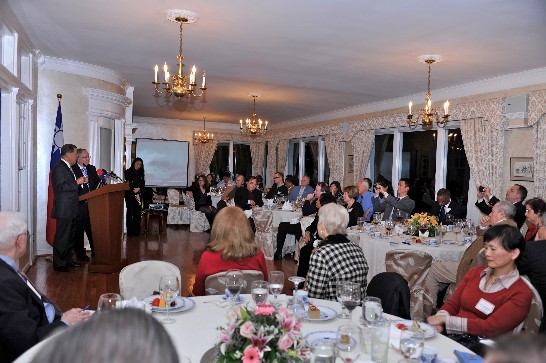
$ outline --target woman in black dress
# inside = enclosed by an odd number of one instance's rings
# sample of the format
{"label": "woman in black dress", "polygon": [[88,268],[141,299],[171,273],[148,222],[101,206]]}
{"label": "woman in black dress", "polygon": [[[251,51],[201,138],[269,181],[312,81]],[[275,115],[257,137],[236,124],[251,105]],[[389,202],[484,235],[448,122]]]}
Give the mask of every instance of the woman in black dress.
{"label": "woman in black dress", "polygon": [[140,158],[135,158],[132,163],[130,168],[125,171],[125,179],[129,184],[129,189],[125,193],[125,199],[127,211],[126,216],[127,236],[139,236],[140,234],[142,203],[142,198],[145,185],[144,170],[143,160]]}
{"label": "woman in black dress", "polygon": [[349,214],[349,222],[348,226],[351,227],[357,225],[358,218],[364,216],[363,206],[355,200],[358,198],[359,194],[358,188],[355,186],[348,186],[344,188],[343,199]]}
{"label": "woman in black dress", "polygon": [[210,194],[210,187],[207,183],[207,179],[205,175],[199,175],[197,179],[197,183],[192,186],[192,192],[195,204],[195,210],[203,212],[208,220],[211,227],[212,227],[213,221],[217,211],[212,205],[212,202]]}

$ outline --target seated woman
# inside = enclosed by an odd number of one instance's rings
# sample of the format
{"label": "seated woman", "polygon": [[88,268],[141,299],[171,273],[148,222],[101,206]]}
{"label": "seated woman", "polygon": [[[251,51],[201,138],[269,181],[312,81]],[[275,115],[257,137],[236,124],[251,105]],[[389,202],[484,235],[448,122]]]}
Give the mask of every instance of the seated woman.
{"label": "seated woman", "polygon": [[331,194],[335,197],[338,204],[343,200],[343,191],[342,191],[340,183],[337,181],[332,181],[329,186]]}
{"label": "seated woman", "polygon": [[212,207],[212,202],[210,194],[210,187],[207,183],[206,175],[199,175],[196,184],[192,185],[191,189],[193,196],[195,204],[195,209],[204,213],[208,220],[210,225],[212,225],[215,216],[217,212],[216,208]]}
{"label": "seated woman", "polygon": [[546,202],[540,198],[533,198],[528,200],[524,203],[526,210],[525,214],[526,218],[529,223],[527,232],[525,236],[525,241],[529,241],[536,240],[537,232],[541,229],[545,228],[542,222],[543,215],[546,208]]}
{"label": "seated woman", "polygon": [[361,203],[357,203],[356,200],[358,198],[359,194],[358,188],[355,186],[346,186],[343,191],[343,200],[349,213],[349,227],[357,225],[357,219],[364,216],[364,211]]}
{"label": "seated woman", "polygon": [[224,207],[217,215],[211,231],[210,241],[201,257],[196,272],[195,283],[193,287],[193,294],[197,296],[205,295],[205,280],[207,276],[231,269],[250,270],[257,270],[262,272],[264,276],[264,280],[267,280],[268,274],[264,255],[257,245],[249,222],[245,214],[240,208],[234,207]]}
{"label": "seated woman", "polygon": [[331,300],[336,300],[336,280],[351,281],[360,284],[362,293],[366,291],[368,266],[362,249],[345,237],[349,216],[347,210],[333,202],[320,208],[318,213],[319,217],[317,228],[318,234],[323,240],[311,255],[306,283],[309,297]]}
{"label": "seated woman", "polygon": [[463,343],[467,343],[467,347],[479,354],[480,344],[475,340],[460,341],[461,334],[465,334],[475,337],[481,336],[492,337],[512,331],[516,327],[525,319],[530,310],[533,293],[520,277],[516,264],[516,261],[524,251],[525,245],[523,237],[517,228],[507,225],[496,225],[489,228],[484,235],[485,255],[487,262],[487,267],[481,266],[473,268],[466,274],[454,293],[441,308],[436,315],[428,317],[428,323],[432,325],[441,333],[444,329],[453,339]]}

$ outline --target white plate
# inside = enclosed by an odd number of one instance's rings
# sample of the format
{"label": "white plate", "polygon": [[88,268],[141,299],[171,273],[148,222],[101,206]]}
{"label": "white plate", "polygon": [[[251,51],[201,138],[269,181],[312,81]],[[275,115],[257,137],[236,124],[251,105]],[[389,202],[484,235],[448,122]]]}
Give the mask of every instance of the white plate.
{"label": "white plate", "polygon": [[304,317],[303,318],[304,320],[313,321],[325,321],[333,319],[337,317],[337,312],[333,309],[329,307],[317,305],[316,306],[320,311],[320,318],[318,319],[313,319],[309,318],[309,314],[308,309],[306,312]]}
{"label": "white plate", "polygon": [[[167,312],[167,308],[163,308],[152,306],[152,302],[155,298],[159,298],[161,296],[159,295],[154,295],[147,297],[142,300],[146,305],[147,306],[151,308],[153,312]],[[170,312],[180,311],[179,310],[184,307],[185,303],[185,299],[182,297],[178,296],[175,300],[175,306],[170,308]]]}
{"label": "white plate", "polygon": [[315,346],[313,345],[320,340],[330,340],[334,342],[336,341],[336,332],[334,331],[316,331],[305,335],[305,339],[309,347]]}
{"label": "white plate", "polygon": [[[419,322],[420,328],[424,333],[424,338],[427,339],[436,336],[437,332],[435,328],[428,324],[421,322]],[[413,324],[413,320],[396,320],[398,321],[393,321],[392,323],[396,328],[398,324],[404,324],[406,327],[411,328]]]}
{"label": "white plate", "polygon": [[[188,297],[182,297],[182,298],[184,301],[184,305],[180,308],[176,310],[175,310],[170,311],[176,313],[186,311],[192,309],[196,304],[194,300]],[[161,312],[165,312],[167,311],[163,311]]]}

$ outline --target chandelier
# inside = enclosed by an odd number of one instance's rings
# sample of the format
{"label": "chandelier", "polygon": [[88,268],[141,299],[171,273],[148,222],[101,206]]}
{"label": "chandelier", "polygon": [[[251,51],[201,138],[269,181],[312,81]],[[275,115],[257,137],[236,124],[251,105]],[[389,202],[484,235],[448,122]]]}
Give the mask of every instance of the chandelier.
{"label": "chandelier", "polygon": [[158,74],[159,68],[157,63],[154,68],[154,87],[156,93],[163,93],[158,87],[161,83],[167,96],[175,95],[177,99],[185,97],[194,98],[204,95],[206,88],[206,73],[203,71],[201,86],[198,88],[203,92],[196,94],[197,87],[196,78],[196,74],[197,70],[195,64],[191,69],[189,76],[183,74],[183,69],[182,40],[182,36],[183,24],[188,24],[195,23],[198,17],[196,13],[190,11],[174,9],[167,11],[167,19],[180,24],[179,46],[178,65],[178,72],[174,75],[170,75],[166,61],[163,67],[164,75],[164,82],[158,82]]}
{"label": "chandelier", "polygon": [[205,144],[211,141],[213,141],[214,135],[206,130],[206,117],[203,117],[203,131],[201,132],[195,132],[194,137],[194,143],[196,144],[200,143]]}
{"label": "chandelier", "polygon": [[261,133],[263,134],[267,131],[268,121],[263,121],[256,117],[256,99],[262,95],[255,93],[249,95],[253,98],[253,113],[251,118],[247,118],[243,125],[243,119],[240,120],[240,127],[241,133],[247,133],[251,136],[255,136]]}
{"label": "chandelier", "polygon": [[439,55],[422,55],[417,58],[417,61],[428,64],[428,90],[426,96],[424,108],[420,109],[415,120],[413,119],[412,108],[413,103],[409,101],[409,113],[407,117],[407,123],[410,129],[415,129],[419,123],[421,124],[423,129],[430,129],[434,121],[435,121],[438,127],[443,128],[448,121],[449,115],[449,101],[446,101],[443,105],[444,111],[444,115],[440,116],[437,110],[433,107],[431,99],[430,85],[431,65],[434,63],[438,63],[442,61],[443,57]]}

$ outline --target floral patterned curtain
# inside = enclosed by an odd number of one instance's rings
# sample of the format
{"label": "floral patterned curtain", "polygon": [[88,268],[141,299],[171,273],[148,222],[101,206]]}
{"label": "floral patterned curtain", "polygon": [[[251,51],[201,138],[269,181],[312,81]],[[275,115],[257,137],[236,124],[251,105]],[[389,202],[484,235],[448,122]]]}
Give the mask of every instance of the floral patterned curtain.
{"label": "floral patterned curtain", "polygon": [[217,145],[218,141],[215,139],[208,143],[204,144],[198,143],[200,144],[195,144],[194,150],[195,156],[195,169],[196,173],[201,174],[206,174],[209,172],[210,164],[214,155]]}
{"label": "floral patterned curtain", "polygon": [[354,182],[363,177],[367,167],[369,160],[371,151],[374,143],[375,137],[375,130],[364,130],[356,133],[351,140],[353,148],[354,160]]}
{"label": "floral patterned curtain", "polygon": [[250,142],[250,149],[252,160],[252,175],[256,176],[257,175],[261,175],[263,171],[263,166],[265,150],[265,142]]}
{"label": "floral patterned curtain", "polygon": [[324,182],[339,181],[343,184],[344,174],[344,170],[343,149],[341,141],[341,136],[338,134],[325,135],[325,143],[328,162],[330,169],[330,181],[326,181]]}
{"label": "floral patterned curtain", "polygon": [[501,120],[501,125],[496,126],[492,121],[480,117],[471,119],[461,120],[460,127],[464,146],[471,173],[477,185],[482,185],[490,187],[494,195],[502,195],[503,167],[504,141],[504,128]]}
{"label": "floral patterned curtain", "polygon": [[534,193],[536,197],[546,198],[546,90],[541,90],[537,91],[529,92],[529,125],[533,125],[534,138],[534,142],[533,146],[534,150]]}
{"label": "floral patterned curtain", "polygon": [[278,142],[277,151],[277,171],[284,173],[287,161],[289,144],[289,140],[285,139],[287,140],[281,140]]}

